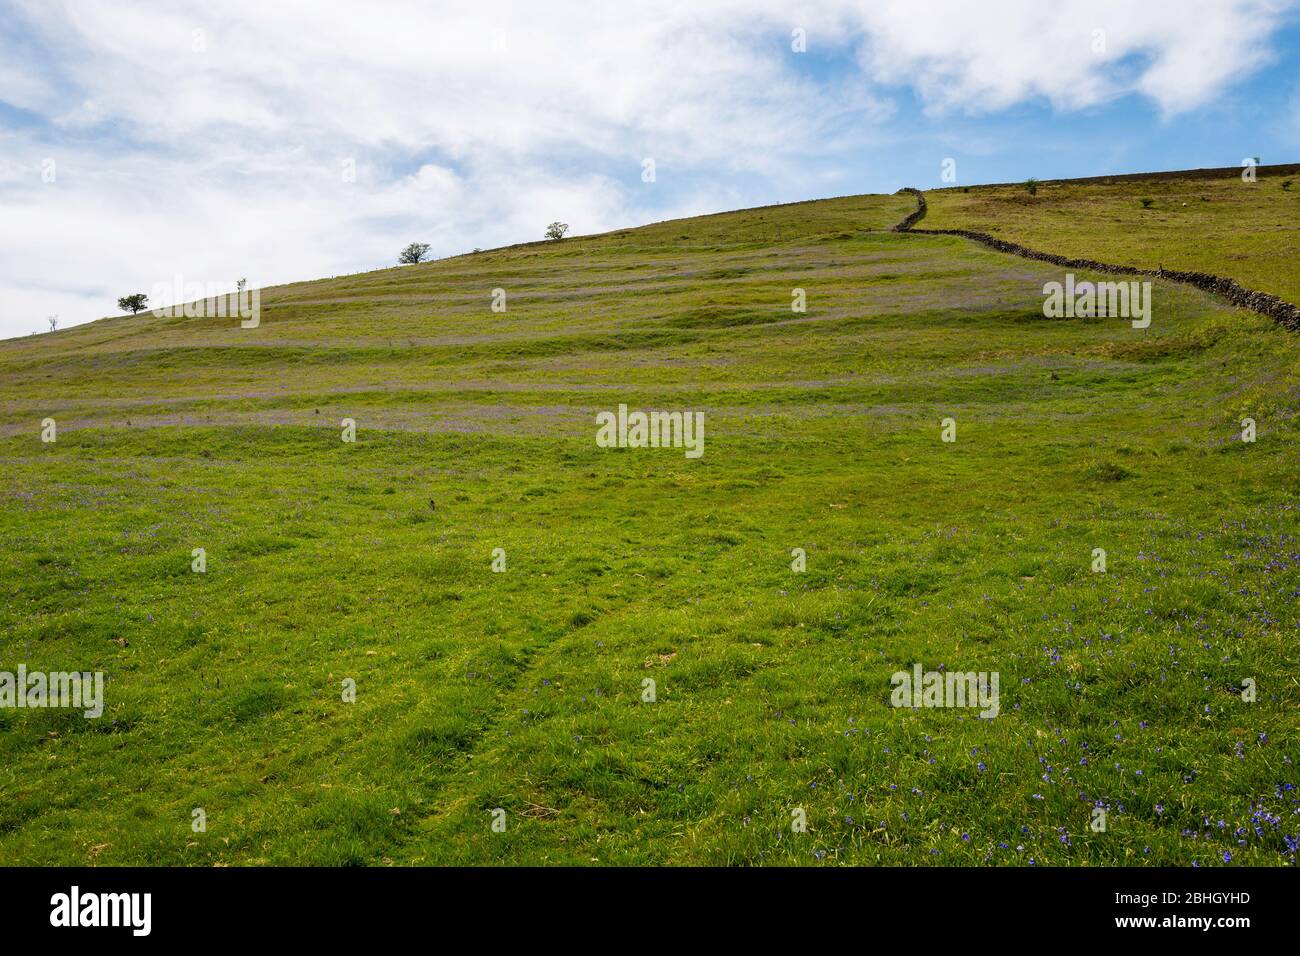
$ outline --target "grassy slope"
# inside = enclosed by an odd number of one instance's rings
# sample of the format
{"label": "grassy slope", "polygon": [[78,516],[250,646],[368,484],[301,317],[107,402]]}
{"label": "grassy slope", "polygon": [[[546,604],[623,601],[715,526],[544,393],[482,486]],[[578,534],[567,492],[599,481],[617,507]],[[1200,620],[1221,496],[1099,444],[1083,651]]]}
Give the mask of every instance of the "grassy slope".
{"label": "grassy slope", "polygon": [[[1145,181],[1039,183],[1037,194],[1030,196],[1024,185],[954,188],[927,192],[928,213],[921,228],[977,230],[1045,252],[1153,269],[1160,267],[1198,270],[1233,278],[1249,288],[1277,295],[1293,303],[1300,303],[1300,176],[1294,167],[1258,167],[1255,183],[1242,182],[1240,171],[1199,171],[1180,176],[1160,175]],[[1154,200],[1149,208],[1142,208],[1141,198]]]}
{"label": "grassy slope", "polygon": [[[60,712],[0,711],[0,863],[565,863],[1145,863],[1293,863],[1297,689],[1296,338],[1194,291],[1157,282],[1157,318],[1145,333],[1120,320],[1043,320],[1040,290],[1054,270],[957,240],[883,232],[911,208],[909,197],[862,197],[710,217],[267,291],[259,330],[228,320],[118,319],[0,345],[0,668],[108,670],[107,714],[98,722]],[[706,455],[595,448],[595,413],[618,405],[706,411]],[[913,664],[1001,673],[1003,714],[889,708],[889,674]],[[1111,808],[1107,833],[1087,828],[1095,800]],[[1246,705],[1234,689],[1246,675],[1259,681],[1259,701]],[[1234,440],[1245,414],[1260,422],[1256,445]],[[57,444],[39,443],[43,417],[60,421]],[[1109,573],[1089,573],[1092,548],[1109,551]],[[806,808],[810,832],[790,833],[791,808]],[[958,443],[939,442],[942,417],[957,418]],[[189,572],[191,548],[207,548],[207,574]],[[491,288],[508,290],[508,313],[489,312]],[[794,286],[808,290],[807,315],[789,312]],[[357,443],[339,441],[340,418],[358,420]],[[490,832],[491,808],[509,811],[507,833]],[[790,572],[793,547],[808,550],[808,573]],[[640,703],[644,677],[657,680],[658,703]],[[193,807],[206,809],[208,832],[190,832]],[[358,681],[357,703],[339,700],[344,677]],[[495,547],[509,555],[504,575],[488,568]]]}

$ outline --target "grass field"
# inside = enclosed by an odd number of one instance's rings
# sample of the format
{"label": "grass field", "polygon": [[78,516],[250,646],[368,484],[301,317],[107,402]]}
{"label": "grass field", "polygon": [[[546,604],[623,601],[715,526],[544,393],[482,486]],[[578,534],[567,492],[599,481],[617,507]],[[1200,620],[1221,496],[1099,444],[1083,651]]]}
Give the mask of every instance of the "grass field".
{"label": "grass field", "polygon": [[1262,166],[1254,168],[1254,181],[1245,183],[1242,170],[1209,170],[1156,176],[1147,181],[1071,181],[1040,183],[1032,196],[1024,184],[946,189],[926,192],[928,212],[921,228],[980,230],[1042,252],[1145,268],[1197,270],[1235,279],[1248,288],[1277,295],[1292,303],[1300,303],[1300,270],[1295,262],[1300,249],[1300,166]]}
{"label": "grass field", "polygon": [[[125,317],[0,344],[0,669],[106,671],[105,715],[0,708],[0,864],[694,864],[1295,865],[1300,818],[1298,642],[1300,340],[1270,322],[1179,285],[1156,281],[1150,329],[1112,318],[1044,319],[1041,288],[1061,270],[951,238],[889,233],[914,203],[909,196],[867,196],[732,213],[265,290],[258,329],[227,319]],[[1223,241],[1179,244],[1203,224],[1179,225],[1160,184],[1123,183],[1102,199],[1047,187],[1028,205],[999,190],[933,194],[926,227],[969,226],[989,208],[1018,210],[995,223],[1032,246],[1106,259],[1155,253],[1300,300],[1294,224],[1299,193],[1262,178],[1195,209],[1223,224]],[[914,666],[1000,674],[1000,712],[891,706],[891,674]],[[598,448],[596,414],[618,407],[704,412],[705,450]],[[1243,238],[1264,233],[1288,254],[1258,262]],[[806,290],[807,312],[791,312],[792,289]],[[1258,441],[1240,440],[1244,417],[1257,421]],[[43,419],[56,419],[57,442],[41,442]],[[356,420],[356,442],[341,441],[341,419]],[[956,442],[941,441],[942,419],[956,420]],[[191,572],[191,551],[202,547],[207,572]]]}

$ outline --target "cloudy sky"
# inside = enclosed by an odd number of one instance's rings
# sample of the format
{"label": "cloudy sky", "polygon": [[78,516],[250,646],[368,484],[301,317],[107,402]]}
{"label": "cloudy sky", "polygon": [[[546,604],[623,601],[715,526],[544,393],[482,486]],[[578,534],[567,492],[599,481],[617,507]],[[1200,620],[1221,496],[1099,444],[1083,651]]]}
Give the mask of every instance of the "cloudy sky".
{"label": "cloudy sky", "polygon": [[256,286],[388,267],[407,241],[427,241],[436,257],[541,237],[547,222],[565,220],[576,234],[758,204],[940,184],[944,159],[955,159],[959,184],[1178,168],[1300,160],[1300,17],[1295,0],[979,0],[842,0],[630,3],[359,0],[0,0],[0,338],[79,323],[116,313],[116,297],[175,281],[214,283],[246,276]]}

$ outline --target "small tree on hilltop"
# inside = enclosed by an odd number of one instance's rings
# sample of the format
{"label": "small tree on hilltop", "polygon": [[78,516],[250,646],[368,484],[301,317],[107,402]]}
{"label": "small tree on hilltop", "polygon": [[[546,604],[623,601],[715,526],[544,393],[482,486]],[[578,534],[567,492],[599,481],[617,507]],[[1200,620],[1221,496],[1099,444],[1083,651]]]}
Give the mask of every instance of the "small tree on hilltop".
{"label": "small tree on hilltop", "polygon": [[546,239],[557,240],[562,239],[569,229],[569,225],[558,221],[550,224],[547,228],[545,233]]}
{"label": "small tree on hilltop", "polygon": [[1025,187],[1030,195],[1035,195],[1038,187],[1038,182],[1037,178],[1031,177],[1025,182]]}
{"label": "small tree on hilltop", "polygon": [[146,308],[148,295],[141,293],[130,295],[118,299],[117,304],[120,309],[131,312],[134,315]]}
{"label": "small tree on hilltop", "polygon": [[430,246],[426,243],[413,242],[403,249],[399,255],[399,264],[418,264],[426,259]]}

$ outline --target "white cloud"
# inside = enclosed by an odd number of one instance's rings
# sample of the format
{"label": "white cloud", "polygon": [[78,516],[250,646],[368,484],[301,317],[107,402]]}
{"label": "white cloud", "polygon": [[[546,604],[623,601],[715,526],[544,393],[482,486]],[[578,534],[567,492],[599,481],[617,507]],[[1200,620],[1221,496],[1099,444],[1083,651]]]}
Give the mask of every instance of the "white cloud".
{"label": "white cloud", "polygon": [[1294,3],[1274,0],[1181,0],[1135,3],[1125,0],[1004,0],[998,3],[971,4],[957,0],[933,0],[922,17],[914,5],[895,2],[862,4],[858,23],[868,38],[860,56],[865,68],[878,82],[915,84],[929,106],[938,111],[957,109],[979,113],[999,110],[1031,98],[1044,98],[1060,109],[1079,109],[1134,91],[1148,97],[1167,115],[1202,106],[1231,82],[1242,79],[1266,59],[1266,42]]}
{"label": "white cloud", "polygon": [[[438,255],[541,237],[545,223],[562,218],[578,234],[753,202],[805,198],[890,134],[884,127],[899,121],[885,83],[912,85],[932,111],[988,112],[1038,97],[1070,110],[1136,92],[1170,113],[1204,104],[1262,61],[1281,14],[1264,0],[1185,0],[1157,3],[1007,0],[999,3],[810,0],[796,10],[777,0],[627,4],[288,0],[49,2],[12,0],[7,29],[0,31],[0,100],[41,117],[0,131],[0,336],[25,333],[59,310],[66,325],[112,312],[116,296],[183,275],[201,283],[247,275],[257,285],[388,265],[408,240],[429,241]],[[790,30],[806,28],[811,53],[840,53],[842,71],[824,76],[790,53]],[[1106,29],[1107,53],[1093,56],[1088,45],[1094,28]],[[656,159],[658,183],[640,182],[641,161]],[[57,183],[40,181],[44,157],[58,160]]]}

